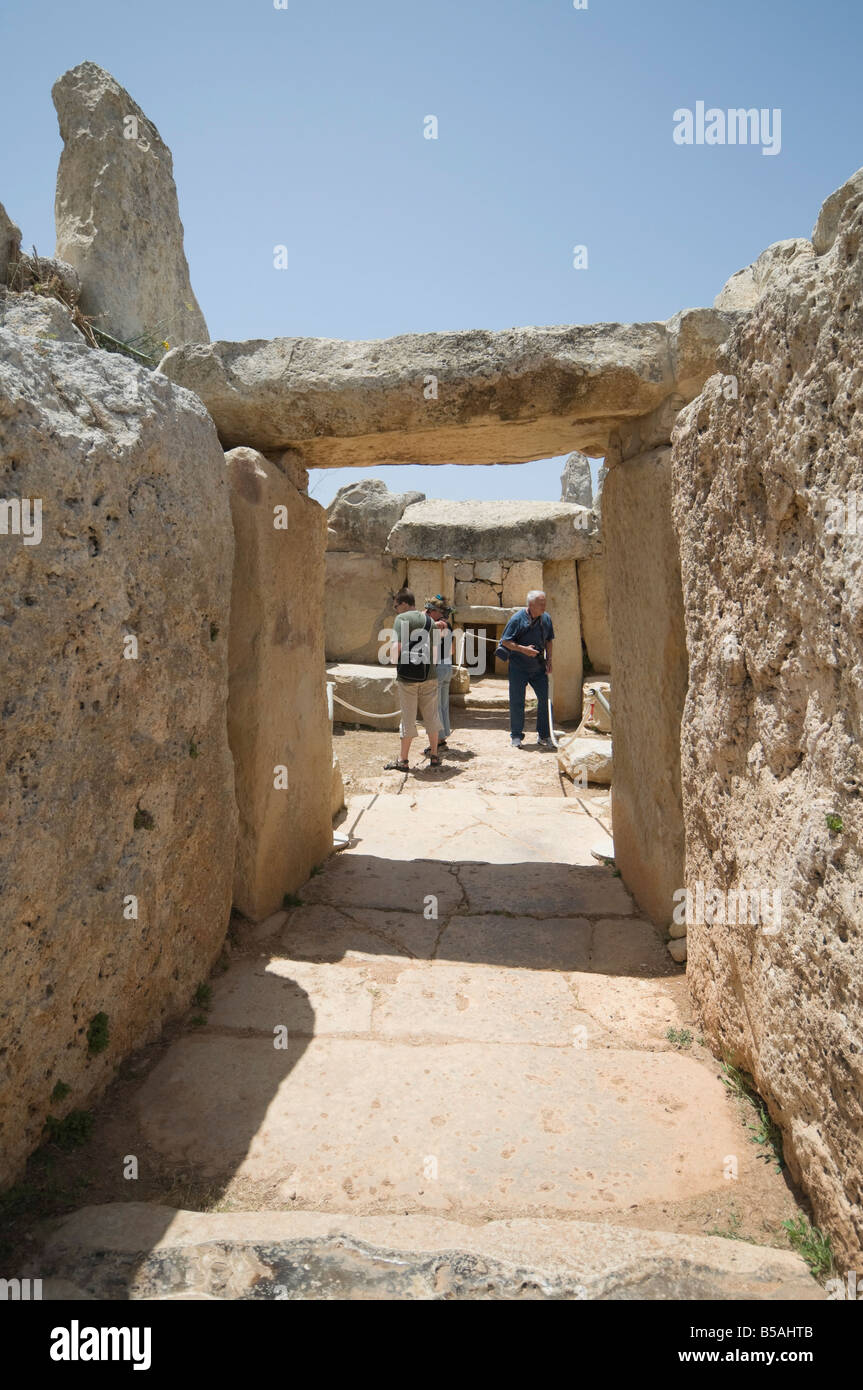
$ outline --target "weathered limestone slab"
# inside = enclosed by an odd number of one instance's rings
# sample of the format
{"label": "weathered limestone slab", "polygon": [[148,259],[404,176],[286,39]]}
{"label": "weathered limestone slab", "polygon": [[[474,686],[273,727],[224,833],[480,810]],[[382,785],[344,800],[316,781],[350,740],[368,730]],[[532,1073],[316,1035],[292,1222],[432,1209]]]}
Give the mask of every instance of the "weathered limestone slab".
{"label": "weathered limestone slab", "polygon": [[546,561],[543,566],[543,588],[546,594],[547,610],[551,615],[556,635],[553,645],[553,707],[556,720],[567,720],[577,718],[582,708],[582,688],[583,660],[576,565],[573,559],[557,561]]}
{"label": "weathered limestone slab", "polygon": [[398,693],[396,689],[394,667],[388,666],[339,662],[326,665],[326,679],[335,683],[334,723],[357,724],[372,728],[387,730],[398,729],[400,721]]}
{"label": "weathered limestone slab", "polygon": [[360,478],[355,482],[340,488],[327,509],[327,550],[363,552],[369,554],[380,553],[385,549],[389,533],[408,505],[423,500],[425,495],[419,492],[394,493],[379,479]]}
{"label": "weathered limestone slab", "polygon": [[[674,445],[674,520],[680,540],[690,681],[682,728],[682,770],[687,852],[686,885],[721,893],[722,919],[708,925],[694,909],[687,930],[689,975],[707,1036],[749,1071],[783,1132],[785,1156],[848,1267],[858,1269],[863,1247],[863,822],[863,389],[863,170],[825,203],[814,240],[826,252],[789,283],[769,291],[732,339],[720,372],[681,418]],[[740,922],[740,890],[765,892],[773,920],[748,898]],[[722,388],[725,374],[740,381],[739,399],[730,399]]]}
{"label": "weathered limestone slab", "polygon": [[402,575],[397,562],[382,554],[367,553],[363,554],[328,550],[326,556],[326,571],[324,613],[326,660],[334,662],[361,663],[376,663],[381,643],[378,633],[392,629],[394,617],[393,595],[398,589]]}
{"label": "weathered limestone slab", "polygon": [[20,252],[21,240],[21,231],[11,220],[2,204],[0,204],[0,285],[5,285],[8,281],[9,272],[17,259]]}
{"label": "weathered limestone slab", "polygon": [[446,597],[447,586],[444,561],[410,558],[406,564],[408,586],[414,594],[417,606],[422,608],[427,598],[432,598],[439,593]]}
{"label": "weathered limestone slab", "polygon": [[0,326],[21,337],[36,341],[76,343],[83,346],[85,342],[83,335],[75,325],[67,308],[58,300],[30,292],[13,293],[0,287]]}
{"label": "weathered limestone slab", "polygon": [[504,607],[520,608],[525,606],[528,592],[542,589],[542,560],[530,559],[516,562],[510,566],[503,582],[502,601]]}
{"label": "weathered limestone slab", "polygon": [[[348,1198],[356,1212],[451,1211],[491,1217],[502,1207],[532,1215],[598,1215],[647,1201],[666,1201],[723,1187],[723,1156],[739,1148],[737,1127],[725,1101],[721,1080],[695,1061],[673,1052],[653,1053],[507,1043],[442,1042],[431,1050],[402,1040],[297,1039],[291,1057],[273,1048],[271,1038],[208,1035],[182,1037],[144,1082],[135,1102],[145,1140],[168,1162],[193,1161],[203,1174],[230,1171],[254,1180],[274,1182],[304,1205],[331,1206]],[[423,1177],[428,1155],[437,1159],[434,1180]],[[671,1095],[677,1101],[673,1111],[658,1098]],[[757,1159],[741,1154],[741,1168]]]}
{"label": "weathered limestone slab", "polygon": [[605,553],[594,555],[577,560],[577,573],[581,630],[591,665],[596,673],[610,673],[612,644],[608,615]]}
{"label": "weathered limestone slab", "polygon": [[762,252],[753,264],[735,273],[727,282],[714,301],[714,308],[751,310],[768,289],[785,285],[802,269],[810,265],[815,255],[812,242],[805,238],[794,238],[775,243]]}
{"label": "weathered limestone slab", "polygon": [[477,625],[482,624],[505,625],[513,615],[519,611],[517,607],[512,608],[488,605],[465,605],[457,607],[454,611],[454,618],[457,623],[465,625]]}
{"label": "weathered limestone slab", "polygon": [[237,448],[226,455],[235,539],[235,552],[231,607],[228,731],[235,764],[239,828],[234,889],[234,905],[251,920],[260,921],[281,906],[285,893],[295,890],[332,850],[331,785],[321,770],[331,768],[332,750],[323,674],[324,642],[322,617],[324,577],[325,511],[313,500],[298,492],[281,472],[253,449]]}
{"label": "weathered limestone slab", "polygon": [[[0,537],[0,660],[5,758],[0,874],[3,883],[2,1068],[0,1075],[0,1183],[9,1182],[39,1140],[47,1114],[57,1119],[98,1099],[124,1055],[157,1037],[165,1021],[184,1009],[221,949],[229,917],[236,825],[233,774],[225,721],[232,536],[223,457],[212,422],[196,398],[125,359],[69,343],[36,342],[0,328],[0,497],[41,502],[41,533],[33,545],[14,532]],[[87,1031],[98,1014],[107,1014],[107,1048],[90,1051]],[[58,1081],[71,1088],[64,1101],[50,1099]]]}
{"label": "weathered limestone slab", "polygon": [[826,1297],[798,1254],[716,1237],[699,1237],[591,1222],[521,1218],[466,1224],[441,1216],[358,1215],[348,1212],[268,1211],[233,1213],[185,1212],[143,1203],[121,1203],[86,1207],[63,1220],[40,1253],[45,1299],[79,1296],[98,1299],[257,1298],[271,1290],[287,1300],[380,1299],[388,1301],[459,1299],[690,1300],[819,1301]]}
{"label": "weathered limestone slab", "polygon": [[215,981],[208,1016],[209,1026],[271,1034],[276,1023],[285,1026],[291,1036],[366,1034],[370,1032],[375,998],[363,969],[336,969],[330,964],[262,955],[236,960],[229,973]]}
{"label": "weathered limestone slab", "polygon": [[612,781],[612,739],[581,737],[570,733],[560,740],[558,750],[558,761],[562,769],[573,781],[582,786],[592,783],[610,785]]}
{"label": "weathered limestone slab", "polygon": [[382,987],[374,1018],[376,1036],[395,1039],[445,1039],[496,1044],[500,1042],[565,1047],[572,1045],[575,1028],[596,1029],[591,1018],[578,1009],[564,973],[538,970],[506,971],[495,965],[460,963],[436,964],[434,969],[421,969],[413,963],[401,969],[393,982]]}
{"label": "weathered limestone slab", "polygon": [[393,554],[438,559],[447,556],[471,555],[475,560],[492,560],[504,557],[514,561],[567,559],[594,553],[599,542],[591,531],[592,513],[568,503],[507,501],[460,501],[430,500],[408,506],[389,536],[388,550]]}
{"label": "weathered limestone slab", "polygon": [[500,607],[500,588],[496,589],[488,582],[475,580],[466,582],[456,581],[455,586],[455,603],[460,607]]}
{"label": "weathered limestone slab", "polygon": [[616,864],[637,901],[658,925],[666,925],[672,916],[674,892],[682,886],[684,843],[680,780],[680,722],[687,685],[687,662],[678,548],[671,521],[671,450],[662,447],[610,469],[604,488],[603,514],[614,683],[614,750],[613,821]]}
{"label": "weathered limestone slab", "polygon": [[84,62],[64,74],[51,90],[64,143],[59,166],[55,210],[57,254],[77,269],[82,283],[81,306],[84,313],[95,318],[95,326],[126,342],[146,333],[171,345],[208,342],[207,327],[191,286],[183,242],[171,153],[153,123],[111,75],[92,62]]}
{"label": "weathered limestone slab", "polygon": [[[384,857],[364,854],[362,842],[331,861],[324,875],[313,878],[302,890],[303,906],[292,912],[284,937],[285,953],[295,958],[330,959],[371,950],[393,955],[430,956],[440,932],[440,921],[423,917],[426,894],[433,894],[443,917],[457,909],[463,896],[458,883],[448,866],[430,860],[400,861],[395,869]],[[357,798],[351,798],[350,813],[358,814]],[[349,917],[342,912],[343,905],[350,904]]]}
{"label": "weathered limestone slab", "polygon": [[[159,370],[197,392],[210,410],[225,445],[252,444],[263,450],[300,447],[310,467],[375,466],[386,463],[505,463],[552,457],[577,448],[598,457],[605,453],[610,431],[624,419],[646,414],[675,392],[690,400],[715,367],[716,352],[734,321],[734,315],[713,309],[689,309],[663,323],[587,325],[412,335],[368,342],[288,338],[184,347],[168,353]],[[437,396],[428,396],[429,377],[437,379]]]}

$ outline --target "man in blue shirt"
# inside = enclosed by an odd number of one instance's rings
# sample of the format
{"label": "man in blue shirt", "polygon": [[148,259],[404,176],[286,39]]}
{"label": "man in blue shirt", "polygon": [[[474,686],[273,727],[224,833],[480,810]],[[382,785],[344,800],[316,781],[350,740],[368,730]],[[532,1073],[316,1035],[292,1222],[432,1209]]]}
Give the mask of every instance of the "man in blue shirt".
{"label": "man in blue shirt", "polygon": [[546,595],[541,591],[530,591],[527,596],[527,606],[514,614],[507,624],[499,644],[509,651],[509,697],[511,741],[513,747],[522,748],[524,738],[525,698],[527,684],[532,687],[538,700],[537,717],[538,747],[552,749],[548,709],[548,676],[552,671],[552,651],[554,632],[551,618],[546,612]]}

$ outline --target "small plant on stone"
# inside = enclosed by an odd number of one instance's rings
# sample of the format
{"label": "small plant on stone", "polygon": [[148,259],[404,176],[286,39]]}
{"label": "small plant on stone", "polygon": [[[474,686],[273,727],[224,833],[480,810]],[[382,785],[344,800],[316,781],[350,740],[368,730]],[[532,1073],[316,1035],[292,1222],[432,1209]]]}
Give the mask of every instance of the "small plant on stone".
{"label": "small plant on stone", "polygon": [[87,1033],[88,1052],[93,1056],[107,1049],[109,1042],[109,1021],[107,1013],[101,1012],[95,1015],[88,1026]]}
{"label": "small plant on stone", "polygon": [[726,1057],[721,1064],[721,1080],[728,1090],[736,1097],[743,1100],[750,1100],[752,1092],[751,1079]]}
{"label": "small plant on stone", "polygon": [[315,864],[311,870],[311,877],[322,875],[324,871],[324,864]]}
{"label": "small plant on stone", "polygon": [[57,1103],[64,1100],[71,1090],[71,1086],[58,1079],[53,1089],[51,1095],[51,1101]]}
{"label": "small plant on stone", "polygon": [[208,1020],[206,1016],[201,1014],[196,1014],[190,1018],[189,1022],[191,1027],[200,1027],[205,1026]]}
{"label": "small plant on stone", "polygon": [[837,814],[831,813],[826,815],[826,824],[831,833],[836,834],[841,833],[844,828],[842,818]]}
{"label": "small plant on stone", "polygon": [[798,1212],[798,1217],[784,1221],[782,1225],[787,1234],[792,1247],[803,1259],[816,1279],[823,1279],[834,1272],[836,1267],[831,1238],[818,1228],[811,1225],[808,1219],[802,1212]]}
{"label": "small plant on stone", "polygon": [[154,827],[154,820],[152,814],[138,806],[136,810],[133,823],[134,829],[144,829],[149,830]]}
{"label": "small plant on stone", "polygon": [[750,1074],[739,1068],[726,1056],[722,1063],[721,1079],[732,1095],[749,1106],[754,1112],[756,1124],[745,1124],[751,1132],[751,1141],[765,1148],[768,1152],[758,1155],[766,1162],[774,1162],[777,1172],[782,1171],[784,1164],[783,1147],[781,1129],[771,1118],[765,1103],[755,1088],[754,1081]]}
{"label": "small plant on stone", "polygon": [[303,899],[296,895],[291,893],[286,893],[283,898],[283,908],[287,909],[303,905]]}
{"label": "small plant on stone", "polygon": [[687,1029],[676,1030],[672,1027],[668,1027],[665,1035],[667,1040],[674,1046],[679,1049],[688,1049],[692,1046],[693,1037],[691,1031]]}
{"label": "small plant on stone", "polygon": [[72,1110],[61,1122],[49,1114],[46,1119],[46,1128],[48,1132],[48,1141],[65,1150],[69,1150],[83,1145],[90,1136],[93,1127],[94,1117],[92,1111]]}
{"label": "small plant on stone", "polygon": [[197,744],[192,739],[188,745],[189,756],[193,758],[197,758],[199,754],[199,749]]}
{"label": "small plant on stone", "polygon": [[159,324],[127,340],[121,340],[94,325],[92,330],[99,348],[129,357],[140,364],[154,369],[170,346],[166,338],[166,324]]}
{"label": "small plant on stone", "polygon": [[197,1006],[202,1008],[209,1006],[212,996],[212,988],[207,982],[201,982],[196,989],[193,998],[193,1003]]}
{"label": "small plant on stone", "polygon": [[211,622],[209,628],[210,640],[215,641],[219,633],[219,627],[215,622]]}
{"label": "small plant on stone", "polygon": [[783,1147],[781,1129],[771,1118],[765,1105],[759,1100],[754,1102],[757,1114],[758,1124],[746,1126],[752,1131],[752,1142],[764,1147],[768,1151],[759,1155],[765,1162],[774,1162],[777,1173],[781,1172],[784,1165]]}

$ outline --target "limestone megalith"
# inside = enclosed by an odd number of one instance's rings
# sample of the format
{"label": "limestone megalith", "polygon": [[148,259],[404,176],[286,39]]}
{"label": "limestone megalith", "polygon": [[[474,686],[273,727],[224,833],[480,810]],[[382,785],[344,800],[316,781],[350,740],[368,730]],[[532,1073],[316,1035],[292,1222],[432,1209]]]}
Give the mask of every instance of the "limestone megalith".
{"label": "limestone megalith", "polygon": [[207,326],[192,289],[184,247],[171,152],[139,106],[109,73],[90,61],[65,72],[51,90],[64,143],[59,165],[55,209],[57,254],[78,270],[82,284],[81,307],[98,328],[125,342],[146,338],[148,350],[165,341],[172,347],[209,341]]}
{"label": "limestone megalith", "polygon": [[738,314],[712,309],[684,309],[665,322],[622,324],[614,323],[414,334],[363,342],[305,338],[220,342],[170,350],[158,368],[178,384],[197,392],[211,413],[225,447],[251,445],[264,452],[298,449],[307,468],[392,465],[397,463],[468,464],[518,463],[561,455],[576,448],[596,458],[605,454],[611,432],[673,400],[690,401],[716,367],[717,354]]}
{"label": "limestone megalith", "polygon": [[0,607],[5,633],[0,649],[5,774],[0,845],[3,971],[0,987],[0,1185],[13,1179],[41,1136],[48,1113],[56,1123],[98,1099],[125,1055],[158,1037],[164,1024],[187,1006],[221,950],[230,914],[236,826],[233,768],[227,737],[228,639],[233,539],[223,457],[212,423],[198,399],[118,354],[91,350],[74,330],[61,342],[56,319],[30,337],[35,296],[20,295],[0,336],[0,491],[13,524],[0,543]]}
{"label": "limestone megalith", "polygon": [[332,748],[323,674],[325,658],[323,612],[325,561],[325,511],[315,500],[299,492],[278,467],[250,448],[237,448],[225,456],[235,542],[229,649],[228,735],[234,760],[239,827],[234,886],[234,906],[251,920],[260,921],[280,908],[285,894],[299,888],[332,850],[331,795]]}
{"label": "limestone megalith", "polygon": [[409,505],[425,500],[425,494],[417,491],[398,493],[390,492],[385,483],[377,479],[362,478],[341,488],[327,509],[328,536],[327,549],[333,551],[352,551],[379,554],[385,550],[389,533]]}
{"label": "limestone megalith", "polygon": [[[689,673],[680,750],[686,855],[688,974],[706,1037],[714,1051],[727,1050],[748,1073],[783,1132],[784,1153],[792,1175],[806,1187],[818,1224],[827,1226],[846,1267],[856,1267],[863,1245],[863,1131],[861,1050],[863,958],[863,702],[863,374],[863,179],[858,173],[824,205],[813,240],[823,253],[807,262],[791,284],[772,287],[731,338],[720,370],[678,420],[673,453],[673,513],[680,549]],[[729,379],[741,384],[737,397],[725,389]]]}

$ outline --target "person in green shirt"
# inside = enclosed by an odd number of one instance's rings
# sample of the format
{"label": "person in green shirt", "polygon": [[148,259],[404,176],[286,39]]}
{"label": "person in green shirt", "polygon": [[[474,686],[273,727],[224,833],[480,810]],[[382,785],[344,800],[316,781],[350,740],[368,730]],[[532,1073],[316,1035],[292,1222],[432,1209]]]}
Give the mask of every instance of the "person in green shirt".
{"label": "person in green shirt", "polygon": [[442,619],[436,623],[426,614],[416,609],[414,593],[404,587],[395,597],[394,641],[397,654],[397,688],[401,712],[400,737],[400,757],[384,765],[386,770],[408,771],[410,746],[418,732],[416,720],[418,711],[429,738],[430,766],[437,767],[442,764],[437,748],[440,725],[438,710],[438,685],[435,667],[435,654],[432,632],[433,627],[444,628],[448,625]]}

